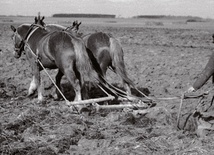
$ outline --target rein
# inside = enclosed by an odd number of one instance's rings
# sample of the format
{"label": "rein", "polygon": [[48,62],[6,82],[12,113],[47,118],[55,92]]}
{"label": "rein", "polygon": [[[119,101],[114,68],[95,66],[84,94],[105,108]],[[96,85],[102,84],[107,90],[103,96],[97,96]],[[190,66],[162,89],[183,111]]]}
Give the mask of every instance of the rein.
{"label": "rein", "polygon": [[36,28],[31,31],[30,31],[28,35],[26,35],[25,39],[22,41],[25,43],[27,43],[29,39],[36,30],[40,28],[38,27],[36,27]]}

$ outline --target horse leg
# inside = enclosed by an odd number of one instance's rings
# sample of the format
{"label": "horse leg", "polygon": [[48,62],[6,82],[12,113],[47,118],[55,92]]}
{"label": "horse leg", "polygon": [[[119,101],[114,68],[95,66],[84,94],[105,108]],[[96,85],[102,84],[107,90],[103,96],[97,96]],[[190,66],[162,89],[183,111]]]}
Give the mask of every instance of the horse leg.
{"label": "horse leg", "polygon": [[74,79],[74,83],[73,86],[74,84],[75,97],[74,101],[78,101],[82,100],[81,89],[81,85],[79,80],[78,79]]}
{"label": "horse leg", "polygon": [[34,72],[37,65],[36,65],[35,61],[36,61],[32,55],[31,50],[30,52],[28,48],[25,48],[26,53],[26,57],[30,64],[32,73],[33,73],[32,82],[31,80],[30,86],[28,90],[28,95],[26,96],[30,96],[34,94],[38,86],[36,80],[36,78]]}
{"label": "horse leg", "polygon": [[[69,66],[67,69],[66,68],[64,73],[66,77],[70,83],[73,87],[75,94],[75,96],[74,101],[78,101],[82,100],[81,91],[81,82],[80,75],[79,75],[75,73],[79,73],[78,72],[73,64],[69,64],[73,66]],[[80,112],[82,110],[82,106],[78,105],[77,105],[75,109],[78,108],[76,109]]]}
{"label": "horse leg", "polygon": [[74,87],[75,94],[75,98],[74,101],[78,101],[82,100],[81,92],[81,88],[79,82],[79,80],[75,80],[75,87],[74,85],[75,89]]}
{"label": "horse leg", "polygon": [[34,94],[37,88],[36,79],[35,81],[35,77],[34,75],[30,84],[30,86],[28,90],[28,95],[26,96],[30,96]]}
{"label": "horse leg", "polygon": [[[88,99],[89,97],[88,92],[91,86],[87,86],[87,83],[84,82],[83,78],[78,70],[77,69],[75,64],[73,68],[74,69],[75,77],[75,79],[74,80],[78,82],[75,82],[75,86],[76,87],[74,88],[76,94],[75,99],[75,101],[78,101],[84,99]],[[83,96],[81,96],[81,91],[82,93]],[[78,88],[76,90],[75,89],[75,88]]]}
{"label": "horse leg", "polygon": [[68,69],[66,70],[65,71],[65,75],[70,83],[73,87],[75,94],[75,96],[74,101],[78,101],[82,100],[81,93],[81,86],[80,81],[75,74],[75,72]]}
{"label": "horse leg", "polygon": [[38,102],[42,102],[44,98],[42,92],[43,94],[43,88],[41,84],[41,80],[39,66],[38,64],[35,64],[33,72],[34,74],[35,83],[37,87],[38,95]]}
{"label": "horse leg", "polygon": [[37,88],[38,92],[38,102],[42,102],[44,100],[43,93],[43,85],[42,83],[41,85],[42,81],[39,73],[39,78],[38,82],[39,80],[38,85],[38,90]]}
{"label": "horse leg", "polygon": [[91,89],[92,87],[90,81],[88,84],[86,83],[83,84],[82,89],[82,95],[83,95],[82,97],[85,101],[85,99],[89,99],[89,94],[88,93]]}
{"label": "horse leg", "polygon": [[[57,87],[59,88],[60,91],[61,89],[61,84],[60,83],[63,75],[64,75],[59,69],[58,72],[55,78]],[[55,94],[53,96],[55,100],[57,100],[61,98],[62,97],[57,88],[56,89]]]}
{"label": "horse leg", "polygon": [[26,56],[28,61],[29,61],[33,75],[33,78],[30,84],[30,86],[28,90],[28,95],[26,96],[30,96],[34,94],[37,88],[38,94],[38,102],[39,102],[43,101],[42,88],[40,82],[41,84],[40,74],[39,65],[40,64],[36,63],[36,60],[34,56],[33,56],[31,51],[27,48],[25,49],[26,53]]}

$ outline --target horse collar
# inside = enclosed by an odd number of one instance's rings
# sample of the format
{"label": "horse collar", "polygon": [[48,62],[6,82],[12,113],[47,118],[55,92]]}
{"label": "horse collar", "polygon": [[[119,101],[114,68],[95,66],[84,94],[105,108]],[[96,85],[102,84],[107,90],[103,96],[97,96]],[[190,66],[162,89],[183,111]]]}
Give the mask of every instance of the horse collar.
{"label": "horse collar", "polygon": [[37,27],[31,31],[30,32],[30,33],[26,35],[25,39],[23,40],[25,44],[26,43],[27,43],[29,39],[32,35],[39,27]]}

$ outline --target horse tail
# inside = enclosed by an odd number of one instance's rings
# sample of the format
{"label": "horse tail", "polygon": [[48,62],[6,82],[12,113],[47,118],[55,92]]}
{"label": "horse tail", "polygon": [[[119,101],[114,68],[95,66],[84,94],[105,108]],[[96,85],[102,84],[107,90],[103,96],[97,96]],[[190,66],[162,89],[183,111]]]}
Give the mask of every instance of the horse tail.
{"label": "horse tail", "polygon": [[100,65],[97,60],[93,54],[93,52],[88,48],[86,48],[87,53],[90,60],[92,66],[96,74],[96,79],[101,83],[106,84],[106,81],[104,75],[100,66]]}
{"label": "horse tail", "polygon": [[81,83],[84,83],[84,81],[87,81],[85,80],[91,77],[91,75],[92,67],[90,63],[89,57],[87,55],[86,49],[82,40],[78,38],[73,39],[71,40],[76,40],[74,44],[74,49],[76,61],[75,62],[76,67],[80,74],[81,78]]}
{"label": "horse tail", "polygon": [[110,37],[110,54],[112,61],[112,65],[114,68],[116,73],[121,77],[123,81],[129,85],[132,85],[130,86],[135,87],[134,84],[131,79],[127,76],[127,73],[125,67],[123,55],[123,50],[119,41],[116,39],[112,37]]}
{"label": "horse tail", "polygon": [[81,81],[82,83],[86,81],[86,79],[91,82],[94,83],[96,83],[96,79],[97,80],[102,83],[106,83],[105,79],[103,78],[103,74],[99,64],[96,59],[92,53],[89,49],[85,47],[83,40],[79,39],[77,40],[79,40],[75,46],[76,65],[76,66],[79,72],[81,77]]}

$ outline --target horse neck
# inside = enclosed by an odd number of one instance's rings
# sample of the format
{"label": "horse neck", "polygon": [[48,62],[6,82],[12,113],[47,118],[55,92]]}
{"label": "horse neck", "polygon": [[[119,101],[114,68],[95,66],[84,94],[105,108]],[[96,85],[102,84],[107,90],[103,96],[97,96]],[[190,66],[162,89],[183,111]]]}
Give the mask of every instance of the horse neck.
{"label": "horse neck", "polygon": [[48,34],[48,32],[47,31],[40,28],[38,28],[31,34],[30,35],[27,39],[26,41],[30,44],[37,42],[42,39],[42,38]]}
{"label": "horse neck", "polygon": [[30,28],[30,25],[28,24],[22,24],[22,25],[18,27],[17,32],[21,37],[23,40],[24,40]]}

